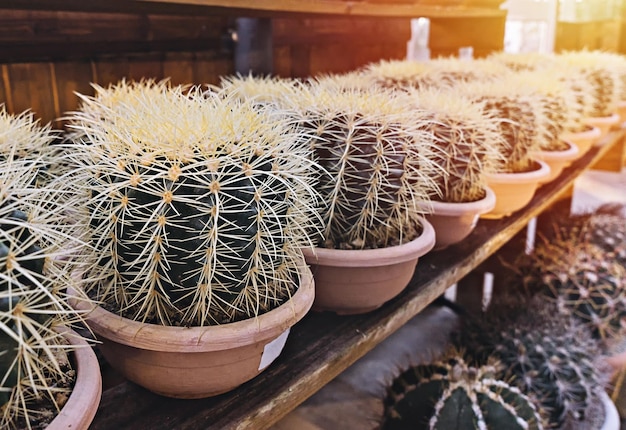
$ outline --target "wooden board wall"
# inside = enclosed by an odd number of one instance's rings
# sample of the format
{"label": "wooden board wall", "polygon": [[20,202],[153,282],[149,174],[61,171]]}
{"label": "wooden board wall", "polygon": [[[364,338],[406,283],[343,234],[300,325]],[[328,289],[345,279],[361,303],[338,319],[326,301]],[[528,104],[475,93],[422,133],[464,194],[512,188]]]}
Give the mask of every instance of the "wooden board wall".
{"label": "wooden board wall", "polygon": [[[92,94],[91,82],[106,86],[121,79],[170,78],[173,83],[218,83],[220,77],[234,72],[233,45],[229,35],[236,29],[236,17],[218,16],[180,16],[121,13],[102,13],[2,10],[0,17],[0,103],[4,103],[10,112],[18,113],[31,108],[44,122],[55,121],[65,113],[77,107],[78,99],[74,93]],[[305,18],[274,18],[272,22],[273,74],[284,77],[306,77],[319,74],[348,72],[381,59],[401,59],[406,57],[406,45],[410,37],[410,20],[405,18],[344,17],[309,17]],[[473,46],[477,57],[502,48],[505,20],[501,18],[445,19],[431,20],[431,41],[433,56],[456,54],[461,46]]]}
{"label": "wooden board wall", "polygon": [[162,16],[101,13],[8,11],[0,13],[0,67],[1,73],[0,102],[5,104],[9,112],[17,113],[30,109],[45,122],[54,121],[68,111],[77,108],[78,99],[74,93],[92,94],[91,82],[105,86],[123,79],[131,80],[145,78],[161,79],[168,78],[175,84],[196,83],[218,83],[220,76],[233,73],[232,51],[225,42],[229,31],[233,26],[233,18],[204,16]]}

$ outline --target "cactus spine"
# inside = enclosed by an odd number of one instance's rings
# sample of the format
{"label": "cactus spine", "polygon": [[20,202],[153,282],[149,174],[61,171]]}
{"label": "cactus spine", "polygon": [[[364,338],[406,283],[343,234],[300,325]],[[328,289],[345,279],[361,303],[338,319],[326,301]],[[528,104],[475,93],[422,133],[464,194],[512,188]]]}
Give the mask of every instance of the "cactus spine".
{"label": "cactus spine", "polygon": [[451,353],[435,363],[410,367],[394,380],[388,390],[385,403],[384,429],[443,429],[447,430],[462,429],[479,429],[483,430],[496,429],[542,429],[541,419],[529,397],[523,394],[520,390],[497,378],[500,368],[498,363],[492,361],[480,367],[469,366],[459,354]]}
{"label": "cactus spine", "polygon": [[[90,212],[93,252],[88,256],[92,263],[87,272],[93,283],[90,293],[129,318],[167,325],[205,325],[225,323],[255,316],[279,305],[288,299],[298,286],[297,275],[301,246],[309,245],[308,233],[316,229],[317,194],[310,185],[313,166],[309,148],[300,144],[298,135],[279,110],[234,97],[221,97],[197,87],[186,89],[159,83],[155,91],[146,92],[139,87],[110,104],[109,90],[90,98],[83,96],[84,110],[73,113],[71,126],[82,132],[82,138],[71,146],[70,159],[75,165],[74,185],[84,190]],[[97,119],[90,112],[107,112]]]}
{"label": "cactus spine", "polygon": [[485,171],[497,171],[504,162],[502,155],[504,142],[493,119],[487,117],[479,103],[472,103],[470,99],[444,90],[429,89],[410,92],[416,103],[415,117],[426,120],[425,130],[432,134],[436,147],[440,150],[434,159],[441,168],[435,172],[435,181],[441,192],[441,196],[433,195],[432,199],[447,202],[469,202],[484,199],[486,186]]}
{"label": "cactus spine", "polygon": [[42,174],[46,174],[52,160],[46,150],[53,136],[49,126],[40,126],[31,114],[9,115],[4,110],[0,116],[0,185],[2,192],[0,203],[0,341],[0,428],[30,428],[47,422],[50,412],[37,409],[33,406],[42,402],[51,405],[52,409],[60,410],[73,382],[73,371],[67,357],[72,347],[65,342],[59,329],[78,321],[79,317],[65,301],[65,287],[77,285],[71,274],[75,267],[71,257],[81,245],[78,236],[80,226],[65,224],[66,212],[74,203],[65,192],[55,192],[57,185],[50,182],[43,188],[38,188]]}
{"label": "cactus spine", "polygon": [[338,248],[347,247],[355,249],[383,247],[410,241],[417,236],[424,207],[436,187],[432,179],[431,170],[438,169],[431,156],[432,144],[423,121],[415,120],[410,109],[411,101],[404,93],[379,90],[346,89],[337,94],[334,84],[329,91],[320,83],[312,83],[309,91],[304,91],[292,102],[299,114],[296,120],[307,135],[314,137],[313,143],[315,154],[320,164],[328,174],[322,175],[319,187],[324,202],[329,204],[322,212],[325,226],[323,246]]}
{"label": "cactus spine", "polygon": [[505,78],[495,82],[472,83],[460,87],[462,92],[476,101],[482,103],[486,114],[497,122],[501,134],[507,143],[503,150],[503,157],[507,160],[502,171],[507,172],[522,172],[530,170],[535,163],[533,153],[540,149],[541,139],[545,132],[542,128],[545,122],[541,116],[543,111],[534,108],[535,98],[524,89],[511,90],[512,86]]}
{"label": "cactus spine", "polygon": [[504,371],[503,379],[509,381],[523,392],[532,395],[542,416],[550,428],[597,428],[591,424],[597,416],[604,416],[595,410],[600,407],[599,395],[608,382],[608,370],[598,358],[599,342],[591,338],[589,330],[570,315],[560,314],[556,306],[540,298],[521,300],[517,294],[514,298],[508,297],[492,304],[486,314],[479,319],[469,322],[457,340],[457,344],[471,352],[473,360],[480,362],[495,358],[502,364]]}

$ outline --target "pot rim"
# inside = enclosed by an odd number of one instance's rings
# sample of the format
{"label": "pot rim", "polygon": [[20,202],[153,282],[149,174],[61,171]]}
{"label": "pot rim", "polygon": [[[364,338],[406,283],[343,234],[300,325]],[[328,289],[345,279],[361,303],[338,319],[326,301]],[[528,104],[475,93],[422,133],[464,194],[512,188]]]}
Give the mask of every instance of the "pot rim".
{"label": "pot rim", "polygon": [[567,144],[569,148],[565,150],[540,150],[534,152],[535,156],[543,160],[554,161],[560,161],[558,160],[566,161],[576,159],[579,154],[579,150],[578,146],[574,144],[571,140],[567,139],[561,139],[561,141]]}
{"label": "pot rim", "polygon": [[97,305],[93,306],[87,303],[74,300],[71,305],[80,310],[88,311],[85,318],[89,326],[95,333],[115,342],[143,349],[164,352],[200,352],[217,351],[274,339],[296,323],[308,312],[312,305],[314,297],[314,281],[310,270],[300,256],[299,263],[300,286],[289,300],[278,307],[252,318],[226,324],[198,327],[165,326],[139,322],[114,314]]}
{"label": "pot rim", "polygon": [[420,222],[422,226],[422,234],[413,240],[404,244],[390,247],[373,249],[351,250],[311,247],[303,248],[302,251],[308,264],[314,264],[337,267],[364,267],[381,266],[406,262],[417,259],[431,250],[435,244],[435,231],[433,226],[421,217]]}
{"label": "pot rim", "polygon": [[561,135],[561,139],[566,140],[594,139],[600,137],[601,131],[599,127],[590,125],[591,128],[592,129],[578,132],[566,132]]}
{"label": "pot rim", "polygon": [[485,175],[488,181],[502,183],[529,183],[538,182],[550,176],[550,168],[548,164],[541,160],[536,159],[535,162],[539,164],[541,168],[528,172],[523,172],[519,173],[513,172],[511,173],[507,172],[485,173]]}
{"label": "pot rim", "polygon": [[490,187],[486,186],[484,187],[486,194],[484,198],[479,200],[468,202],[449,202],[431,201],[430,205],[432,208],[432,215],[436,215],[455,216],[470,213],[480,214],[488,212],[494,208],[496,203],[496,197],[494,192]]}
{"label": "pot rim", "polygon": [[102,389],[102,381],[99,363],[94,351],[88,343],[74,331],[68,328],[62,328],[63,335],[70,343],[77,347],[72,351],[76,373],[76,380],[74,386],[66,403],[57,415],[50,423],[46,429],[50,430],[64,430],[70,428],[79,429],[87,429],[96,414],[101,397]]}
{"label": "pot rim", "polygon": [[599,117],[588,117],[584,119],[585,122],[605,124],[614,124],[618,122],[620,118],[618,114],[614,112],[611,115]]}

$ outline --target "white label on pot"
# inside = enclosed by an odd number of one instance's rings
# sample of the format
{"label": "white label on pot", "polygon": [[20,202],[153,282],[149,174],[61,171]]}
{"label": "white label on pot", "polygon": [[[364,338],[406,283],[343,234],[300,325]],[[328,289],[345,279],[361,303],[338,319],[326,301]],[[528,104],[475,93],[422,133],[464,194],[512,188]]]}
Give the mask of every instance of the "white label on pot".
{"label": "white label on pot", "polygon": [[289,327],[287,330],[280,335],[275,339],[265,345],[264,349],[259,366],[259,371],[263,370],[268,366],[276,359],[283,349],[290,331]]}

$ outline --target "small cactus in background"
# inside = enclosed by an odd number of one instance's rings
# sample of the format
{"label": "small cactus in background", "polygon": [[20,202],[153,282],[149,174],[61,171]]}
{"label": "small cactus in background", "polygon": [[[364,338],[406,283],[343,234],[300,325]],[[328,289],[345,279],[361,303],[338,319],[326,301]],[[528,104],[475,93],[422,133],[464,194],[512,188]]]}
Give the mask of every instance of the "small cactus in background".
{"label": "small cactus in background", "polygon": [[427,77],[439,87],[446,86],[455,86],[463,83],[480,82],[488,82],[500,79],[511,74],[510,70],[505,66],[497,62],[487,59],[475,59],[470,62],[453,57],[444,58],[440,57],[426,63],[428,68]]}
{"label": "small cactus in background", "polygon": [[[0,204],[0,337],[0,428],[29,428],[46,424],[63,405],[71,389],[75,375],[67,356],[73,347],[64,340],[61,330],[81,319],[66,302],[65,292],[67,287],[78,287],[71,275],[77,264],[71,258],[80,251],[80,226],[66,223],[66,211],[74,205],[65,191],[55,191],[58,185],[51,181],[46,187],[38,188],[38,180],[47,170],[51,161],[45,147],[53,137],[48,126],[40,126],[30,113],[16,116],[3,113],[0,128],[0,182],[2,189]],[[51,409],[42,409],[35,405],[51,404]]]}
{"label": "small cactus in background", "polygon": [[452,351],[435,363],[412,366],[393,380],[387,391],[387,395],[384,401],[385,410],[382,428],[386,430],[401,429],[439,429],[444,430],[467,429],[508,429],[543,429],[542,421],[530,398],[522,393],[517,387],[511,385],[498,377],[502,370],[501,365],[494,361],[475,367],[467,363],[460,353]]}
{"label": "small cactus in background", "polygon": [[382,88],[395,90],[400,89],[416,88],[421,89],[437,85],[426,76],[429,69],[424,63],[404,60],[381,60],[380,62],[367,65],[362,72],[365,80],[370,82],[374,85]]}
{"label": "small cactus in background", "polygon": [[[198,87],[186,88],[160,85],[158,91],[150,92],[149,103],[144,103],[145,91],[130,92],[113,103],[107,89],[92,98],[82,96],[88,109],[72,113],[69,127],[78,129],[82,137],[68,148],[68,158],[76,167],[71,178],[76,187],[84,191],[93,238],[86,278],[92,281],[90,293],[127,318],[166,325],[207,325],[231,322],[261,314],[287,301],[298,286],[298,267],[301,258],[300,247],[310,245],[308,233],[319,228],[316,213],[319,203],[311,185],[313,168],[309,146],[302,145],[297,131],[278,109],[232,96],[219,97]],[[103,112],[102,118],[95,118],[92,112]]]}
{"label": "small cactus in background", "polygon": [[605,389],[609,376],[609,369],[602,365],[601,358],[598,354],[599,342],[593,339],[588,329],[570,315],[560,314],[556,306],[540,298],[524,300],[517,294],[516,297],[507,297],[491,304],[485,315],[478,319],[468,322],[456,339],[456,344],[469,352],[473,362],[479,363],[495,358],[503,365],[505,379],[536,400],[538,408],[549,428],[578,428],[582,429],[599,428],[592,420],[603,416],[599,394]]}
{"label": "small cactus in background", "polygon": [[448,91],[435,89],[428,89],[410,92],[416,103],[415,117],[425,121],[427,131],[433,135],[434,143],[441,151],[435,154],[434,159],[441,168],[434,171],[436,183],[441,192],[440,196],[436,194],[432,195],[431,199],[447,202],[471,202],[484,198],[486,186],[485,171],[497,171],[504,163],[502,147],[506,145],[501,136],[494,120],[486,115],[480,103],[472,103],[470,99]]}
{"label": "small cactus in background", "polygon": [[535,52],[519,53],[510,53],[501,51],[489,55],[487,59],[504,65],[511,70],[515,72],[536,71],[548,68],[555,60],[553,55]]}
{"label": "small cactus in background", "polygon": [[296,92],[303,83],[298,80],[281,78],[273,76],[260,77],[250,75],[246,76],[236,75],[224,77],[221,80],[219,91],[230,96],[234,96],[243,99],[252,100],[257,103],[273,103],[282,106],[281,102],[287,95]]}
{"label": "small cactus in background", "polygon": [[336,92],[334,84],[327,90],[322,82],[312,82],[310,90],[302,93],[292,101],[298,112],[296,121],[305,134],[312,136],[315,156],[327,174],[321,175],[319,189],[323,201],[329,205],[321,211],[325,227],[321,247],[358,249],[383,247],[408,242],[418,236],[425,207],[436,188],[431,170],[439,168],[433,160],[432,138],[425,130],[427,125],[412,113],[410,98],[403,93],[374,89],[368,91],[347,88],[342,92]]}
{"label": "small cactus in background", "polygon": [[607,260],[604,251],[595,245],[574,237],[540,240],[532,254],[522,256],[511,265],[515,279],[529,292],[538,293],[556,303],[560,312],[571,315],[587,325],[594,337],[605,341],[609,347],[623,338],[625,333],[626,307],[626,269],[614,260]]}
{"label": "small cactus in background", "polygon": [[516,89],[505,78],[495,82],[472,83],[458,87],[461,93],[480,103],[487,115],[496,121],[500,132],[507,144],[503,147],[503,157],[507,160],[500,172],[522,172],[530,170],[535,163],[534,153],[540,149],[541,139],[545,132],[541,127],[546,123],[541,116],[543,111],[535,108],[536,99],[524,89]]}

